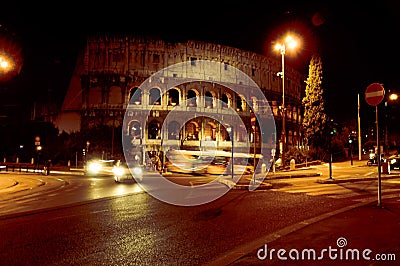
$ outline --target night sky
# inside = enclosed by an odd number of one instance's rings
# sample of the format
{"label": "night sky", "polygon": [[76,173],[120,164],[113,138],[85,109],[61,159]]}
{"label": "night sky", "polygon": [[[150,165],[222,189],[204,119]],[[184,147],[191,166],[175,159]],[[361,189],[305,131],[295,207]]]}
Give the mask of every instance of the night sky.
{"label": "night sky", "polygon": [[20,73],[5,83],[0,84],[3,101],[8,101],[27,106],[33,101],[44,101],[49,97],[61,104],[74,68],[79,51],[83,49],[87,35],[101,33],[128,33],[162,38],[171,41],[184,41],[188,39],[218,43],[235,47],[274,57],[279,61],[281,56],[272,50],[272,42],[288,30],[294,30],[303,36],[302,49],[294,56],[285,56],[286,64],[296,68],[307,76],[309,62],[312,54],[317,52],[322,56],[323,76],[323,85],[328,115],[339,121],[357,118],[357,94],[360,93],[362,119],[374,121],[374,108],[365,104],[364,95],[366,87],[373,82],[383,83],[385,90],[399,91],[400,75],[397,75],[400,49],[396,48],[400,1],[315,1],[279,1],[276,5],[271,1],[257,3],[245,2],[222,2],[217,5],[215,2],[187,2],[187,7],[177,2],[166,2],[162,4],[144,3],[135,8],[136,2],[129,3],[120,1],[87,3],[70,1],[53,5],[32,3],[14,7],[3,8],[0,17],[1,28],[13,33],[13,37],[21,47],[24,61]]}

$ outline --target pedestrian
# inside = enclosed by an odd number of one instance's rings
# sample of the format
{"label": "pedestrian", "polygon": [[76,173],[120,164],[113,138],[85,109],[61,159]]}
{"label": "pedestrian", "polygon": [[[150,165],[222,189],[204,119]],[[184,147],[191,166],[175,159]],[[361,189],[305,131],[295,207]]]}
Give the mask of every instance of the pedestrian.
{"label": "pedestrian", "polygon": [[51,160],[47,160],[45,164],[44,171],[45,169],[45,174],[47,175],[51,174],[50,173]]}

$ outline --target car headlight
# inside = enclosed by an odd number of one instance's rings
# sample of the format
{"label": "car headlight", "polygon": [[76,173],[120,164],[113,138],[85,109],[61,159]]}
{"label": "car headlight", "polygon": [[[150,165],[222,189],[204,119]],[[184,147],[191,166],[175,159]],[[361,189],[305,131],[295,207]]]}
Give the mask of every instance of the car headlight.
{"label": "car headlight", "polygon": [[395,164],[397,161],[397,159],[391,159],[390,163],[393,164]]}
{"label": "car headlight", "polygon": [[90,162],[87,167],[88,167],[88,172],[94,174],[95,174],[99,173],[102,168],[102,165],[100,163],[96,162]]}
{"label": "car headlight", "polygon": [[125,173],[125,169],[121,167],[114,167],[112,171],[113,171],[114,175],[119,176],[123,176]]}
{"label": "car headlight", "polygon": [[141,176],[143,173],[142,169],[138,167],[134,167],[136,168],[133,168],[133,174],[136,176]]}

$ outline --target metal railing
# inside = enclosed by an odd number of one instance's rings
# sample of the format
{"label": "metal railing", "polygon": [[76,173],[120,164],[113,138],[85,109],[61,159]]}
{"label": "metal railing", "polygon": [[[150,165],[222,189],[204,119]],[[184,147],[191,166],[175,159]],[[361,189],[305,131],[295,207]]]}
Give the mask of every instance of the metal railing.
{"label": "metal railing", "polygon": [[43,173],[44,171],[44,165],[42,164],[21,163],[20,163],[0,163],[0,172],[24,172],[29,173],[27,172],[36,173]]}

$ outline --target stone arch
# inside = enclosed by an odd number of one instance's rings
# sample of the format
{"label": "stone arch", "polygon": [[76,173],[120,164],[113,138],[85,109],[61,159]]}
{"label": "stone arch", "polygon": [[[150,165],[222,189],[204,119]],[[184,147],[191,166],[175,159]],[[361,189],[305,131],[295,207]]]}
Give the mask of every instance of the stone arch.
{"label": "stone arch", "polygon": [[186,139],[191,140],[199,140],[199,126],[198,122],[194,120],[190,120],[185,124],[186,138]]}
{"label": "stone arch", "polygon": [[168,89],[168,105],[172,105],[173,106],[178,105],[180,104],[181,94],[181,90],[179,88],[175,87]]}
{"label": "stone arch", "polygon": [[215,106],[215,100],[216,96],[214,92],[210,91],[206,91],[204,97],[205,95],[205,107],[208,108],[214,108]]}
{"label": "stone arch", "polygon": [[199,92],[195,89],[191,88],[187,90],[187,105],[190,107],[197,107],[198,104],[197,101],[199,94]]}
{"label": "stone arch", "polygon": [[142,94],[143,94],[142,90],[138,87],[132,87],[130,91],[130,99],[129,103],[132,104],[138,105],[142,104]]}
{"label": "stone arch", "polygon": [[150,121],[148,125],[147,136],[148,134],[148,139],[160,139],[161,137],[161,124],[158,120],[154,119],[155,120]]}
{"label": "stone arch", "polygon": [[152,105],[161,105],[162,101],[161,96],[161,92],[159,88],[155,87],[154,87],[149,90],[149,104]]}
{"label": "stone arch", "polygon": [[171,121],[168,125],[168,140],[179,140],[180,134],[181,125],[176,121]]}
{"label": "stone arch", "polygon": [[128,132],[129,136],[131,136],[132,139],[140,139],[142,136],[142,127],[140,122],[136,120],[133,120],[129,122],[128,128]]}
{"label": "stone arch", "polygon": [[211,140],[215,141],[217,137],[216,130],[217,132],[217,128],[218,124],[213,121],[210,121],[206,123],[204,131],[205,136],[205,140]]}
{"label": "stone arch", "polygon": [[236,98],[236,110],[239,111],[245,111],[247,108],[247,103],[245,97],[243,95],[239,95],[239,93]]}
{"label": "stone arch", "polygon": [[228,108],[228,106],[231,106],[232,98],[231,94],[226,92],[223,92],[221,96],[222,106],[222,108]]}

